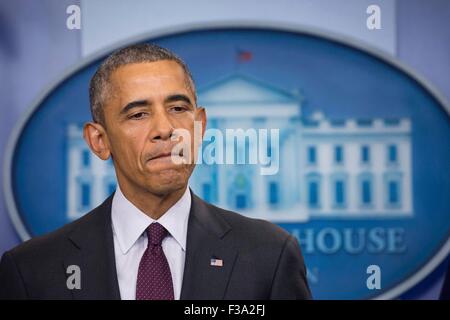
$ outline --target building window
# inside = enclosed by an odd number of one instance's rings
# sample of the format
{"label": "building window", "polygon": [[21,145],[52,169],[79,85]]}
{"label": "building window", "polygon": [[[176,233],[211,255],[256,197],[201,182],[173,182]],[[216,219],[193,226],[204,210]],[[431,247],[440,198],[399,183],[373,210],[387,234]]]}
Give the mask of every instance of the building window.
{"label": "building window", "polygon": [[235,139],[234,144],[234,164],[244,164],[245,162],[245,153],[242,152],[243,148],[238,141],[238,139]]}
{"label": "building window", "polygon": [[91,201],[91,187],[89,183],[81,183],[81,204],[83,208],[87,208],[90,207]]}
{"label": "building window", "polygon": [[363,173],[358,176],[359,195],[359,200],[360,206],[365,207],[363,208],[371,207],[373,206],[374,196],[374,191],[373,174],[369,173]]}
{"label": "building window", "polygon": [[361,147],[361,162],[364,164],[368,164],[370,161],[370,151],[369,146],[365,145]]}
{"label": "building window", "polygon": [[347,175],[344,173],[336,173],[331,176],[330,182],[332,199],[332,201],[333,207],[338,208],[342,208],[346,207],[347,199]]}
{"label": "building window", "polygon": [[389,145],[388,148],[388,163],[393,164],[397,163],[398,161],[398,150],[396,145]]}
{"label": "building window", "polygon": [[269,138],[267,138],[267,157],[270,158],[272,157],[272,148],[271,139]]}
{"label": "building window", "polygon": [[317,160],[316,147],[312,146],[309,146],[307,150],[308,163],[311,164],[316,164]]}
{"label": "building window", "polygon": [[279,191],[278,184],[275,182],[270,182],[269,185],[269,204],[274,205],[279,203]]}
{"label": "building window", "polygon": [[392,181],[388,182],[388,201],[389,205],[398,205],[399,201],[399,186],[397,181]]}
{"label": "building window", "polygon": [[370,205],[372,202],[372,185],[370,180],[363,180],[361,184],[361,203],[364,205]]}
{"label": "building window", "polygon": [[319,183],[316,181],[310,181],[309,184],[308,188],[309,190],[309,199],[308,197],[310,207],[318,207],[319,201]]}
{"label": "building window", "polygon": [[334,149],[334,159],[336,164],[342,164],[343,162],[343,147],[341,146],[335,146]]}
{"label": "building window", "polygon": [[343,206],[345,202],[345,185],[343,180],[336,180],[335,183],[335,204],[338,206]]}
{"label": "building window", "polygon": [[244,152],[245,157],[244,164],[250,164],[250,138],[245,137]]}
{"label": "building window", "polygon": [[238,194],[236,197],[236,208],[239,209],[243,209],[247,208],[247,199],[246,195],[242,194]]}
{"label": "building window", "polygon": [[307,199],[308,206],[311,208],[320,208],[321,204],[321,176],[317,173],[311,173],[306,176]]}
{"label": "building window", "polygon": [[83,150],[82,153],[82,166],[86,168],[87,167],[89,167],[90,163],[90,151],[88,150]]}
{"label": "building window", "polygon": [[[230,206],[239,209],[244,209],[249,208],[253,205],[251,196],[252,190],[252,181],[248,179],[244,172],[240,172],[234,177],[234,181],[229,187],[229,196],[228,200],[230,204]],[[212,197],[214,190],[212,185],[211,193]]]}
{"label": "building window", "polygon": [[211,185],[209,183],[205,183],[202,185],[202,189],[203,199],[208,202],[211,202]]}
{"label": "building window", "polygon": [[399,208],[403,205],[401,204],[402,200],[402,192],[401,188],[402,174],[398,172],[390,172],[385,174],[385,181],[384,185],[385,189],[385,203],[386,207],[391,208]]}

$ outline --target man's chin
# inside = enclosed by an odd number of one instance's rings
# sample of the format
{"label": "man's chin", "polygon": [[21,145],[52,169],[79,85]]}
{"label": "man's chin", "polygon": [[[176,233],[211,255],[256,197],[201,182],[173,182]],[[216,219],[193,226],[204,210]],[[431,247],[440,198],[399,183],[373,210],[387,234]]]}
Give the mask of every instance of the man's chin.
{"label": "man's chin", "polygon": [[163,196],[179,190],[183,188],[187,185],[188,177],[183,173],[178,170],[164,170],[156,174],[153,174],[152,181],[148,181],[147,188],[151,193],[158,195]]}

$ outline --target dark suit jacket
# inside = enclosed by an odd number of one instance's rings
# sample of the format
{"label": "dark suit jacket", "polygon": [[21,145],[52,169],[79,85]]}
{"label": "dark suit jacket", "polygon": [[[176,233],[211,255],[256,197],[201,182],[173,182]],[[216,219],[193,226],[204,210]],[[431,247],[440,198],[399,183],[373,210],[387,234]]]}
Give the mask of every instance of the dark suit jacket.
{"label": "dark suit jacket", "polygon": [[[235,213],[218,208],[201,200],[191,192],[192,202],[188,225],[185,267],[180,299],[307,299],[311,297],[306,278],[306,270],[297,240],[282,229],[269,222],[247,218]],[[47,235],[34,238],[5,253],[0,261],[0,299],[121,299],[116,272],[111,216],[112,195],[102,204],[83,217]],[[81,271],[81,289],[68,289],[66,283],[68,275],[66,272],[69,265],[78,265]],[[210,261],[213,257],[223,260],[223,267],[211,266]]]}

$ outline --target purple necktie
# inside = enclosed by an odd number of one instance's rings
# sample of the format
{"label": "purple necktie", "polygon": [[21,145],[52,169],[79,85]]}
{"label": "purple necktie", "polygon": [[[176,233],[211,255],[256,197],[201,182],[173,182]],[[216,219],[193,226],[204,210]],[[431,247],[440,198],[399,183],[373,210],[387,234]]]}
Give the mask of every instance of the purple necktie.
{"label": "purple necktie", "polygon": [[161,246],[163,240],[168,234],[167,230],[161,225],[155,222],[150,225],[146,230],[148,241],[147,247],[142,257],[139,265],[136,288],[136,300],[174,300],[173,284],[170,269],[168,263]]}

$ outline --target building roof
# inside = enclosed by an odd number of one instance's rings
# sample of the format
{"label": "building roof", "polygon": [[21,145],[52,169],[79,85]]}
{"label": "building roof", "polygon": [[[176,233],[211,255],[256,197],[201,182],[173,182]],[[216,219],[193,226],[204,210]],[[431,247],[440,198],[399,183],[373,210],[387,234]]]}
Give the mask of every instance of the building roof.
{"label": "building roof", "polygon": [[200,104],[210,106],[218,104],[222,105],[227,104],[251,104],[290,103],[295,103],[299,104],[302,101],[300,95],[293,92],[292,93],[256,79],[250,77],[249,75],[237,74],[230,75],[212,83],[198,90],[198,95]]}

